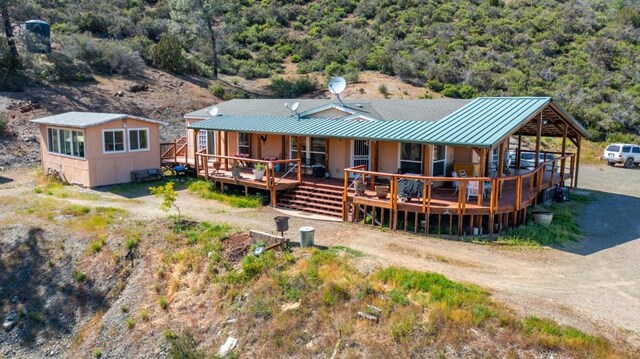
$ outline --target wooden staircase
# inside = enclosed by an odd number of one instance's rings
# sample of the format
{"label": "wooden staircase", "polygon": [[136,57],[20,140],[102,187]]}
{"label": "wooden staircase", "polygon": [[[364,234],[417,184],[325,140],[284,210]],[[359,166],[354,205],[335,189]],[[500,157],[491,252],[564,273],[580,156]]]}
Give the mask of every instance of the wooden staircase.
{"label": "wooden staircase", "polygon": [[293,189],[280,193],[277,202],[278,207],[298,210],[304,212],[319,214],[341,218],[342,216],[342,195],[343,191],[342,186],[321,183],[307,182],[303,181],[300,185]]}

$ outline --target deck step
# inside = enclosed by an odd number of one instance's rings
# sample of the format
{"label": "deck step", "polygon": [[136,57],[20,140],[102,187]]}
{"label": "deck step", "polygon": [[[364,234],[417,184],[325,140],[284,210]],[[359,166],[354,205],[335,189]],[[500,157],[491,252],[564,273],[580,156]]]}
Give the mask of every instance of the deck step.
{"label": "deck step", "polygon": [[320,214],[338,217],[342,217],[342,187],[335,185],[314,183],[308,182],[304,182],[295,188],[279,194],[278,205],[282,207],[298,210],[304,212]]}
{"label": "deck step", "polygon": [[299,210],[303,212],[320,214],[335,217],[341,217],[341,213],[332,211],[325,210],[317,208],[313,208],[301,205],[289,204],[285,204],[281,203],[277,205],[280,207]]}

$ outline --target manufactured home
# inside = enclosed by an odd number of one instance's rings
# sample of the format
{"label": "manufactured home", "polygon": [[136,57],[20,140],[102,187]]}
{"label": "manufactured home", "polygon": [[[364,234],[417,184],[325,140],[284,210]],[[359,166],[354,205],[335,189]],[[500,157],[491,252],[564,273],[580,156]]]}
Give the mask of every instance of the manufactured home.
{"label": "manufactured home", "polygon": [[42,170],[46,174],[55,173],[66,182],[87,187],[95,187],[130,182],[134,171],[161,168],[159,127],[164,122],[123,114],[94,113],[84,112],[69,112],[30,121],[39,125],[39,139],[41,147]]}
{"label": "manufactured home", "polygon": [[[222,187],[231,184],[268,191],[272,205],[332,216],[352,221],[364,220],[371,224],[431,233],[490,233],[524,222],[527,210],[545,190],[557,184],[577,185],[578,177],[580,142],[589,133],[569,114],[549,97],[511,97],[501,98],[410,100],[372,100],[347,101],[323,99],[236,99],[186,114],[187,136],[174,142],[163,144],[163,162],[193,165],[198,176]],[[522,169],[523,138],[536,144],[529,151],[537,153],[534,168]],[[543,137],[562,138],[561,150],[554,152],[545,151],[540,144]],[[267,167],[264,177],[252,171],[257,165]],[[509,162],[510,143],[516,156]]]}

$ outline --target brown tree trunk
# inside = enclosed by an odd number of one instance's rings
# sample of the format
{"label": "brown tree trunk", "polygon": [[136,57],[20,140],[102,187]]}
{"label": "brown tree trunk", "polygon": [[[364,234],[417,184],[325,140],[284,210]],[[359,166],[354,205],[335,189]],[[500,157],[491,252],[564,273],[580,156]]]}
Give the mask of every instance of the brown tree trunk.
{"label": "brown tree trunk", "polygon": [[213,25],[210,19],[207,19],[207,27],[209,32],[211,45],[212,49],[212,55],[211,62],[213,71],[212,78],[217,80],[218,76],[218,64],[216,44],[216,36],[215,31],[213,27]]}
{"label": "brown tree trunk", "polygon": [[9,47],[11,56],[14,58],[18,58],[18,53],[13,33],[13,31],[9,15],[8,5],[4,2],[0,11],[3,19],[3,23],[6,39],[7,37],[7,43]]}

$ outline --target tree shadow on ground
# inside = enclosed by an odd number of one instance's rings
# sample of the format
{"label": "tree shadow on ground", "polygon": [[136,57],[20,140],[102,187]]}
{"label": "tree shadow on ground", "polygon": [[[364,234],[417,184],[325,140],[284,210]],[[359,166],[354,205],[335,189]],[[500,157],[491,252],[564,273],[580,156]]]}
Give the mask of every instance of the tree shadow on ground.
{"label": "tree shadow on ground", "polygon": [[[37,337],[56,338],[70,334],[78,321],[107,306],[106,295],[96,288],[90,280],[79,281],[74,279],[74,268],[70,256],[53,256],[52,242],[47,239],[48,233],[39,227],[27,228],[23,226],[16,226],[4,230],[4,243],[0,242],[0,308],[17,311],[18,319],[14,328],[4,335],[17,336],[17,344],[29,347],[34,346]],[[19,299],[15,302],[11,299],[15,297]],[[0,335],[0,345],[4,341]]]}
{"label": "tree shadow on ground", "polygon": [[0,176],[0,185],[12,182],[14,181],[13,179],[6,177]]}
{"label": "tree shadow on ground", "polygon": [[636,241],[640,242],[640,198],[632,196],[596,191],[588,191],[594,194],[594,199],[584,205],[577,217],[583,237],[580,241],[569,244],[558,249],[563,251],[586,256],[627,243]]}

